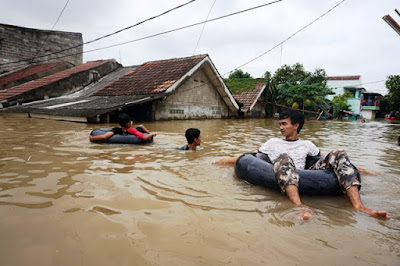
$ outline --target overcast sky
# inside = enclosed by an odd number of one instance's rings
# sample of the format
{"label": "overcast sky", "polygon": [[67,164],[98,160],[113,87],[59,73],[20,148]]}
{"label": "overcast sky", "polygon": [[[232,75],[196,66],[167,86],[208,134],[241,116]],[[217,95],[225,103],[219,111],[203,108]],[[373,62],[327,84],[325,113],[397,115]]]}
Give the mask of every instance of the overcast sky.
{"label": "overcast sky", "polygon": [[[254,77],[261,77],[267,70],[273,73],[282,65],[289,64],[302,63],[307,71],[313,71],[317,68],[324,68],[329,76],[346,75],[361,75],[363,85],[367,90],[386,94],[384,82],[365,84],[372,82],[385,80],[388,75],[400,75],[400,36],[381,18],[388,13],[400,24],[400,18],[393,9],[400,9],[400,0],[346,0],[326,15],[281,45],[254,61],[242,67],[243,71],[248,72]],[[203,25],[196,26],[171,33],[111,48],[84,54],[84,61],[113,58],[125,66],[141,64],[148,61],[189,56],[196,54],[209,54],[220,74],[222,75],[263,54],[342,1],[338,0],[284,0],[277,3],[213,22],[206,23],[197,48],[195,51]],[[81,32],[86,42],[134,24],[182,4],[190,0],[95,0],[70,0],[54,29],[62,31]],[[100,41],[84,46],[84,51],[90,50],[137,39],[206,20],[208,14],[211,19],[270,2],[273,0],[197,0],[190,4],[136,27]],[[0,23],[40,29],[51,29],[68,0],[0,0]]]}

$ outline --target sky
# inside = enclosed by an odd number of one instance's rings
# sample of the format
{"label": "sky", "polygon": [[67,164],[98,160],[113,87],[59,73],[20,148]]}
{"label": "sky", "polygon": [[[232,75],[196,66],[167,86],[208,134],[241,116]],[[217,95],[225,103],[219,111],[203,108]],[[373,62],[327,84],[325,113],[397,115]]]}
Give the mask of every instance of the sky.
{"label": "sky", "polygon": [[[88,61],[113,58],[125,66],[137,65],[150,61],[191,56],[197,54],[208,54],[221,75],[225,78],[238,67],[256,78],[263,76],[267,70],[273,74],[280,66],[301,63],[307,71],[313,72],[317,68],[324,69],[328,76],[361,75],[361,82],[366,90],[383,94],[387,93],[384,82],[388,75],[400,75],[400,36],[381,18],[389,13],[400,25],[400,17],[394,10],[400,10],[400,0],[283,0],[278,2],[243,13],[154,37],[92,52],[86,52],[83,56],[84,62]],[[82,33],[83,41],[87,42],[127,27],[186,3],[191,0],[113,0],[80,0],[0,0],[0,23],[39,29],[78,32]],[[84,52],[138,39],[203,21],[212,19],[272,2],[273,0],[197,0],[171,12],[115,35],[84,46]],[[315,20],[316,21],[293,36],[298,31]],[[317,20],[321,16],[336,5],[338,6]]]}

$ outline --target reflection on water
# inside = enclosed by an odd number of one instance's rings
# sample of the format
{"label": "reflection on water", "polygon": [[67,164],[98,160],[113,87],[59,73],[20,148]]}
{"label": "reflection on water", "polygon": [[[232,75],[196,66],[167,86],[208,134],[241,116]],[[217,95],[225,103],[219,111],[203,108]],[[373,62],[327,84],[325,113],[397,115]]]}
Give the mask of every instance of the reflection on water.
{"label": "reflection on water", "polygon": [[[312,220],[304,222],[299,219],[299,211],[281,194],[248,184],[235,178],[232,167],[213,165],[212,161],[225,156],[234,156],[254,150],[269,138],[279,136],[277,121],[265,119],[155,122],[148,123],[148,128],[158,133],[154,143],[141,146],[93,144],[88,141],[88,135],[94,127],[110,127],[114,125],[92,125],[48,120],[30,119],[20,115],[0,114],[0,265],[83,265],[182,264],[305,264],[318,265],[331,261],[336,263],[394,265],[399,264],[400,217],[398,213],[400,180],[400,147],[395,145],[400,132],[400,125],[381,122],[319,121],[307,121],[300,137],[314,141],[324,154],[341,147],[347,151],[354,164],[380,173],[380,176],[364,176],[361,196],[367,206],[388,211],[392,218],[388,221],[378,220],[353,211],[346,197],[303,197],[303,201],[314,209]],[[190,127],[200,127],[203,140],[201,149],[195,152],[175,150],[185,144],[184,131]]]}

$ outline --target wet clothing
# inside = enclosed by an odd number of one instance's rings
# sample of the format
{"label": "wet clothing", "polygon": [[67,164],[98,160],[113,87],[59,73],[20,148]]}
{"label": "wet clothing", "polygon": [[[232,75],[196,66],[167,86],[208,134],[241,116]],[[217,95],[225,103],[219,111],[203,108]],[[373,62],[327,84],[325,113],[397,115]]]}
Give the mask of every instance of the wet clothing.
{"label": "wet clothing", "polygon": [[312,170],[331,169],[335,172],[342,190],[344,192],[353,185],[361,186],[361,179],[358,171],[354,165],[352,165],[346,152],[342,150],[337,150],[333,151],[326,156],[314,161],[312,165],[306,165],[307,158],[319,155],[319,150],[312,142],[305,140],[288,141],[283,139],[274,138],[269,140],[260,147],[256,157],[272,163],[274,166],[274,170],[277,181],[282,193],[285,193],[285,190],[288,185],[296,185],[298,188],[299,176],[296,169],[308,169]]}
{"label": "wet clothing", "polygon": [[316,156],[319,154],[319,150],[311,141],[305,140],[301,140],[289,141],[284,139],[276,138],[272,138],[265,143],[259,148],[259,152],[263,153],[268,155],[271,161],[275,161],[283,152],[287,153],[292,159],[297,169],[305,169],[306,160],[307,156]]}
{"label": "wet clothing", "polygon": [[[351,163],[348,156],[346,152],[342,150],[335,150],[330,153],[326,156],[320,159],[313,165],[309,168],[310,170],[331,169],[334,171],[338,179],[340,186],[344,194],[351,186],[356,185],[360,188],[361,186],[361,180],[360,175],[358,171],[355,166]],[[292,158],[286,153],[282,153],[274,162],[274,170],[278,184],[282,192],[285,193],[285,190],[288,185],[296,185],[298,188],[299,176],[296,171],[296,167],[294,163]]]}
{"label": "wet clothing", "polygon": [[111,131],[115,133],[113,134],[126,135],[134,135],[138,137],[139,139],[143,139],[144,135],[143,133],[145,133],[142,127],[133,128],[129,128],[127,131],[123,131],[121,127],[115,127],[114,129],[113,127]]}
{"label": "wet clothing", "polygon": [[180,148],[178,149],[181,150],[189,150],[189,149],[188,145],[185,145]]}
{"label": "wet clothing", "polygon": [[137,136],[139,139],[143,139],[145,135],[141,132],[138,130],[134,128],[129,128],[127,131],[129,134]]}

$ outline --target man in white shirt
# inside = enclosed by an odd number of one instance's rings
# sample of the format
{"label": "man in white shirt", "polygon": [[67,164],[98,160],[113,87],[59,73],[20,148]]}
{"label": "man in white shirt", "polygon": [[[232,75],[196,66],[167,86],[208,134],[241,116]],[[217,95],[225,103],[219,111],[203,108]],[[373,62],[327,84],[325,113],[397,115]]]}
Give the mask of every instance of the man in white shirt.
{"label": "man in white shirt", "polygon": [[[304,117],[302,113],[294,110],[288,110],[281,113],[279,118],[280,130],[285,139],[274,138],[269,140],[258,149],[257,157],[271,162],[274,166],[274,170],[278,184],[281,190],[295,205],[303,208],[303,219],[308,220],[311,216],[311,212],[307,206],[302,203],[299,195],[298,188],[299,176],[296,169],[304,169],[307,156],[315,156],[320,155],[319,149],[311,142],[306,140],[299,140],[298,135],[304,124]],[[341,150],[335,150],[319,160],[312,166],[308,169],[333,169],[338,179],[343,192],[347,195],[353,207],[372,216],[378,217],[389,218],[386,211],[378,211],[367,208],[362,204],[359,192],[361,185],[359,172],[369,172],[361,168],[357,169],[350,161],[346,153]],[[238,157],[220,159],[217,163],[222,164],[231,163],[235,163]]]}

